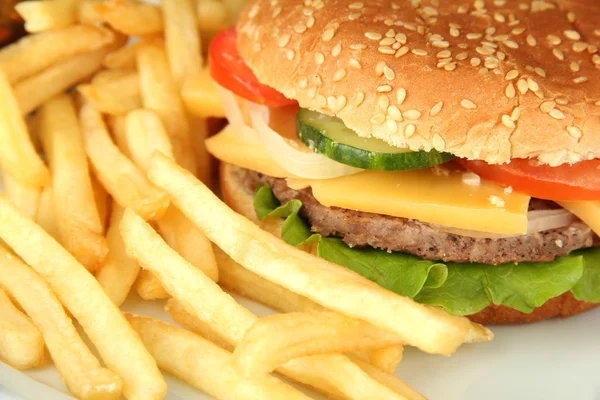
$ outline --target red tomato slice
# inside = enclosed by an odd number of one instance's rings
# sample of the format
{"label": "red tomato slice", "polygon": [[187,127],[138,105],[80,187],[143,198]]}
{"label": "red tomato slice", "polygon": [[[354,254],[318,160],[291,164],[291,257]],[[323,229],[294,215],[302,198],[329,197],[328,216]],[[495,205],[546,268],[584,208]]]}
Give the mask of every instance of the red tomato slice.
{"label": "red tomato slice", "polygon": [[540,199],[563,201],[579,201],[600,200],[600,160],[583,161],[572,165],[563,165],[556,167],[551,167],[547,165],[536,165],[535,160],[514,159],[507,165],[490,165],[482,161],[472,161],[461,159],[454,159],[462,167],[477,174],[483,178],[507,186],[511,186],[518,191]]}
{"label": "red tomato slice", "polygon": [[297,104],[295,100],[288,99],[278,91],[259,82],[256,77],[238,53],[236,42],[237,35],[235,27],[233,27],[222,31],[214,37],[209,48],[209,67],[212,76],[218,84],[243,98],[252,102],[265,105],[269,107],[279,107]]}

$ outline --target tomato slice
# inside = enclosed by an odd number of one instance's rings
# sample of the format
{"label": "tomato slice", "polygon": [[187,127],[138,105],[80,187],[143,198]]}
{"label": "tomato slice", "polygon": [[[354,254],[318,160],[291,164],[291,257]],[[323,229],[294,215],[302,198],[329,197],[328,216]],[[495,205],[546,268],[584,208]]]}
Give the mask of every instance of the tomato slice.
{"label": "tomato slice", "polygon": [[464,168],[477,174],[483,178],[507,186],[511,186],[518,191],[540,199],[563,201],[581,201],[600,200],[600,160],[583,161],[572,165],[563,165],[556,167],[545,165],[537,165],[536,160],[520,159],[513,159],[509,164],[501,165],[491,165],[481,161],[473,161],[462,159],[454,160]]}
{"label": "tomato slice", "polygon": [[238,53],[236,42],[237,35],[235,27],[233,27],[222,31],[214,37],[209,48],[209,66],[211,75],[218,84],[243,98],[252,102],[265,105],[274,108],[297,104],[295,100],[288,99],[283,94],[272,88],[260,83],[256,77]]}

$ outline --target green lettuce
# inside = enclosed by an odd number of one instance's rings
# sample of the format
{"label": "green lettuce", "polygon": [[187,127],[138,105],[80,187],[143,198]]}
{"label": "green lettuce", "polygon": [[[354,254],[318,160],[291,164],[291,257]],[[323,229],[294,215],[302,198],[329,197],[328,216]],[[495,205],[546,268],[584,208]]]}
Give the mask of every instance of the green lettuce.
{"label": "green lettuce", "polygon": [[550,299],[571,290],[576,299],[600,303],[600,248],[579,251],[550,263],[511,263],[495,266],[472,263],[443,263],[420,259],[412,255],[396,252],[389,252],[373,248],[351,248],[338,238],[324,238],[311,232],[308,224],[299,214],[302,205],[299,200],[291,200],[282,206],[267,184],[257,188],[254,205],[258,218],[283,218],[282,239],[293,246],[316,242],[318,256],[329,261],[346,267],[387,289],[425,304],[439,306],[454,315],[470,315],[482,310],[491,303],[507,306],[528,314]]}

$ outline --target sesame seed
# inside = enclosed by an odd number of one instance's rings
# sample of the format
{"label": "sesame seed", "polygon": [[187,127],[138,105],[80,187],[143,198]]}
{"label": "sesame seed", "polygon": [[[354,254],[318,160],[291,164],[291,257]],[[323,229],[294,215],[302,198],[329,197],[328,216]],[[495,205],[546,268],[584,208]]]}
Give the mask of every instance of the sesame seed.
{"label": "sesame seed", "polygon": [[398,58],[405,55],[409,52],[409,48],[407,47],[403,47],[398,50],[397,50],[395,54],[395,58]]}
{"label": "sesame seed", "polygon": [[259,11],[259,7],[260,8],[258,4],[254,4],[253,6],[248,13],[248,18],[252,19],[255,18]]}
{"label": "sesame seed", "polygon": [[482,55],[488,56],[494,54],[495,50],[493,48],[487,47],[477,47],[476,50],[476,52]]}
{"label": "sesame seed", "polygon": [[300,79],[298,83],[298,87],[302,89],[306,89],[308,86],[308,79],[305,77],[304,77]]}
{"label": "sesame seed", "polygon": [[580,67],[578,63],[574,61],[570,63],[569,66],[572,72],[578,72],[580,69]]}
{"label": "sesame seed", "polygon": [[550,35],[547,36],[547,39],[549,43],[556,46],[561,44],[562,40],[558,36],[550,34]]}
{"label": "sesame seed", "polygon": [[313,99],[315,98],[316,94],[316,92],[317,88],[313,86],[314,87],[310,87],[307,92],[307,97],[312,100]]}
{"label": "sesame seed", "polygon": [[385,121],[385,115],[382,113],[376,113],[370,120],[370,122],[375,125],[380,125],[384,123]]}
{"label": "sesame seed", "polygon": [[537,40],[530,34],[529,34],[526,39],[527,44],[532,47],[535,47],[537,44]]}
{"label": "sesame seed", "polygon": [[392,80],[395,78],[395,74],[393,70],[386,65],[383,69],[383,72],[386,78],[391,81]]}
{"label": "sesame seed", "polygon": [[494,20],[495,20],[500,23],[504,23],[506,20],[506,18],[501,14],[497,12],[495,13],[494,14]]}
{"label": "sesame seed", "polygon": [[429,53],[425,50],[419,49],[412,49],[411,52],[416,55],[421,56],[425,56]]}
{"label": "sesame seed", "polygon": [[481,59],[475,57],[470,60],[470,64],[474,67],[478,67],[481,63]]}
{"label": "sesame seed", "polygon": [[356,20],[360,18],[361,14],[358,12],[353,13],[349,14],[348,19],[351,20]]}
{"label": "sesame seed", "polygon": [[542,112],[547,114],[555,108],[556,103],[553,101],[545,101],[540,105],[540,109]]}
{"label": "sesame seed", "polygon": [[519,46],[517,42],[510,40],[507,40],[503,41],[503,44],[508,47],[512,49],[516,49],[520,47]]}
{"label": "sesame seed", "polygon": [[452,71],[456,69],[457,68],[457,64],[455,63],[450,63],[443,66],[446,71]]}
{"label": "sesame seed", "polygon": [[566,129],[570,136],[571,136],[576,139],[577,139],[581,138],[583,134],[580,128],[579,128],[575,126],[568,126]]}
{"label": "sesame seed", "polygon": [[385,36],[388,38],[393,38],[395,36],[395,32],[394,29],[390,29],[386,32]]}
{"label": "sesame seed", "polygon": [[412,109],[405,111],[403,114],[404,117],[409,120],[418,120],[421,116],[421,112],[415,109]]}
{"label": "sesame seed", "polygon": [[331,53],[332,56],[335,57],[339,56],[339,55],[341,52],[342,47],[339,43],[333,47]]}
{"label": "sesame seed", "polygon": [[432,142],[435,149],[439,151],[443,151],[445,148],[445,142],[443,138],[438,134],[436,133],[433,138]]}
{"label": "sesame seed", "polygon": [[353,44],[349,45],[350,49],[357,51],[362,50],[367,48],[367,46],[361,43],[355,43]]}
{"label": "sesame seed", "polygon": [[386,66],[386,63],[383,61],[381,61],[377,63],[375,67],[375,71],[377,76],[381,76],[383,75],[383,71]]}
{"label": "sesame seed", "polygon": [[391,133],[397,133],[398,129],[398,127],[397,122],[392,119],[387,119],[386,124],[386,125],[388,129]]}
{"label": "sesame seed", "polygon": [[291,61],[292,60],[293,60],[295,56],[295,52],[293,50],[289,49],[287,49],[285,53],[287,59]]}
{"label": "sesame seed", "polygon": [[486,68],[493,69],[497,68],[499,64],[499,60],[497,58],[493,57],[486,57],[484,64]]}
{"label": "sesame seed", "polygon": [[520,107],[515,107],[512,112],[511,115],[511,120],[514,121],[518,121],[521,115],[521,111]]}
{"label": "sesame seed", "polygon": [[396,121],[402,121],[403,119],[402,114],[397,106],[393,105],[388,107],[387,112],[390,117],[391,118]]}
{"label": "sesame seed", "polygon": [[539,90],[539,86],[537,82],[530,78],[529,79],[528,77],[527,82],[529,88],[532,92],[536,92]]}
{"label": "sesame seed", "polygon": [[549,114],[550,116],[555,119],[564,119],[565,117],[565,115],[559,110],[555,108],[549,112]]}
{"label": "sesame seed", "polygon": [[517,83],[517,87],[519,91],[522,95],[526,94],[529,89],[529,87],[527,81],[523,79],[520,79]]}
{"label": "sesame seed", "polygon": [[592,62],[596,65],[600,65],[600,55],[596,54],[594,54],[592,58]]}
{"label": "sesame seed", "polygon": [[323,54],[319,52],[318,52],[314,54],[315,62],[317,65],[321,65],[324,62],[325,58]]}
{"label": "sesame seed", "polygon": [[348,65],[353,68],[357,69],[361,69],[362,67],[360,63],[357,59],[353,58],[350,58],[348,62]]}
{"label": "sesame seed", "polygon": [[466,36],[467,39],[471,40],[475,40],[480,39],[483,35],[480,33],[468,33]]}
{"label": "sesame seed", "polygon": [[399,33],[395,35],[395,39],[399,42],[403,44],[406,44],[407,40],[407,36],[406,35],[402,33]]}
{"label": "sesame seed", "polygon": [[546,73],[545,70],[539,67],[536,67],[534,70],[534,72],[538,75],[542,77],[546,77]]}
{"label": "sesame seed", "polygon": [[365,5],[361,2],[354,2],[356,3],[352,3],[347,7],[350,9],[362,9],[364,6]]}
{"label": "sesame seed", "polygon": [[566,98],[557,98],[556,101],[557,104],[562,105],[567,105],[569,104],[569,100]]}
{"label": "sesame seed", "polygon": [[440,113],[443,106],[443,102],[441,101],[434,105],[430,111],[430,116],[434,117],[438,115]]}
{"label": "sesame seed", "polygon": [[525,31],[525,28],[521,27],[516,27],[518,28],[514,28],[511,32],[512,34],[517,36],[521,34]]}
{"label": "sesame seed", "polygon": [[342,80],[346,75],[346,70],[344,69],[340,69],[336,71],[333,76],[333,80],[334,82],[338,82]]}
{"label": "sesame seed", "polygon": [[299,23],[294,25],[293,29],[295,32],[300,34],[305,32],[307,29],[306,25],[301,23]]}
{"label": "sesame seed", "polygon": [[595,29],[593,32],[595,36],[600,36],[600,29]]}
{"label": "sesame seed", "polygon": [[462,107],[469,110],[475,109],[477,108],[476,104],[472,102],[473,101],[467,99],[463,99],[460,104],[461,104]]}
{"label": "sesame seed", "polygon": [[415,125],[411,124],[409,124],[405,127],[404,134],[405,138],[407,138],[407,139],[413,136],[416,130],[416,129]]}
{"label": "sesame seed", "polygon": [[576,14],[573,12],[568,12],[567,14],[567,18],[570,23],[574,23],[576,19]]}
{"label": "sesame seed", "polygon": [[281,12],[282,10],[283,9],[279,6],[274,9],[272,14],[272,18],[276,18]]}
{"label": "sesame seed", "polygon": [[392,37],[387,37],[383,39],[379,42],[379,45],[384,46],[388,46],[394,44],[396,41],[396,39]]}
{"label": "sesame seed", "polygon": [[365,97],[364,93],[360,91],[357,91],[353,96],[351,101],[354,106],[357,107],[364,101]]}
{"label": "sesame seed", "polygon": [[507,34],[503,34],[501,35],[497,35],[493,37],[494,42],[495,41],[502,42],[508,40],[510,37],[511,36]]}
{"label": "sesame seed", "polygon": [[458,29],[454,28],[450,28],[449,32],[452,37],[459,37],[460,35],[460,31]]}
{"label": "sesame seed", "polygon": [[450,50],[443,50],[439,52],[436,55],[437,58],[444,58],[451,57],[452,54]]}
{"label": "sesame seed", "polygon": [[506,74],[505,79],[508,80],[512,80],[518,77],[519,74],[518,70],[514,69],[513,69]]}
{"label": "sesame seed", "polygon": [[389,85],[381,85],[377,87],[377,91],[381,93],[384,93],[392,91],[392,87]]}
{"label": "sesame seed", "polygon": [[579,76],[581,77],[575,77],[577,78],[573,79],[573,82],[577,84],[584,83],[588,81],[588,78],[584,76]]}
{"label": "sesame seed", "polygon": [[326,42],[331,40],[334,36],[335,32],[335,29],[333,28],[329,28],[325,30],[322,35],[322,40]]}
{"label": "sesame seed", "polygon": [[308,17],[306,23],[307,28],[311,28],[313,27],[315,22],[315,19],[312,15]]}
{"label": "sesame seed", "polygon": [[458,53],[455,58],[460,61],[466,60],[468,57],[468,52],[460,52],[462,53]]}
{"label": "sesame seed", "polygon": [[407,95],[407,91],[403,88],[399,88],[397,91],[396,98],[398,105],[402,105],[403,104],[405,100]]}
{"label": "sesame seed", "polygon": [[382,35],[378,33],[374,32],[366,32],[365,35],[365,37],[371,40],[377,40],[377,41],[382,39]]}
{"label": "sesame seed", "polygon": [[562,61],[565,57],[563,52],[561,50],[554,48],[553,51],[554,56],[558,59]]}
{"label": "sesame seed", "polygon": [[431,42],[432,46],[438,48],[446,48],[450,45],[448,41],[444,41],[439,40]]}
{"label": "sesame seed", "polygon": [[503,124],[504,125],[511,129],[515,129],[516,127],[515,123],[510,117],[510,116],[505,114],[504,116],[503,114],[501,119]]}
{"label": "sesame seed", "polygon": [[383,54],[394,54],[395,52],[395,50],[389,46],[380,46],[378,49],[379,52]]}
{"label": "sesame seed", "polygon": [[581,36],[578,31],[572,30],[566,30],[562,33],[564,33],[564,36],[571,40],[580,40]]}
{"label": "sesame seed", "polygon": [[588,49],[588,43],[584,42],[575,42],[572,46],[572,48],[575,52],[579,53],[583,52]]}
{"label": "sesame seed", "polygon": [[516,96],[516,91],[514,85],[511,83],[509,83],[506,88],[505,90],[505,94],[507,98],[512,99]]}

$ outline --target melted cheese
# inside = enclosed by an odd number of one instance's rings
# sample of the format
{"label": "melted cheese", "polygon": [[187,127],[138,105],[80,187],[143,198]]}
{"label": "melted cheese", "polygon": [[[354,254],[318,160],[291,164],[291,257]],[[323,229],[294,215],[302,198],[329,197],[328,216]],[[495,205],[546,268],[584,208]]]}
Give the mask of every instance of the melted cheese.
{"label": "melted cheese", "polygon": [[181,95],[186,108],[195,116],[202,118],[215,117],[223,118],[225,115],[223,107],[216,90],[216,86],[207,68],[205,68],[196,76],[187,80],[182,89]]}
{"label": "melted cheese", "polygon": [[220,160],[278,178],[288,178],[288,184],[293,188],[298,189],[311,186],[316,199],[324,205],[412,219],[456,228],[501,234],[523,234],[527,232],[527,214],[530,197],[517,192],[505,193],[504,188],[491,182],[483,181],[477,186],[464,184],[462,172],[456,171],[447,171],[442,168],[432,168],[423,170],[390,172],[380,171],[363,171],[356,174],[333,179],[315,180],[295,178],[273,160],[255,138],[253,129],[245,127],[234,127],[230,125],[217,135],[206,141],[208,151]]}
{"label": "melted cheese", "polygon": [[591,201],[569,202],[561,201],[557,203],[575,215],[588,225],[597,235],[600,235],[600,201]]}

